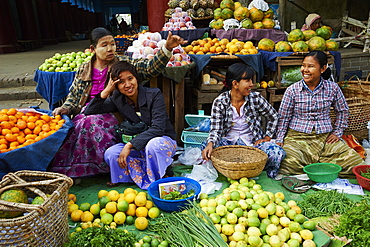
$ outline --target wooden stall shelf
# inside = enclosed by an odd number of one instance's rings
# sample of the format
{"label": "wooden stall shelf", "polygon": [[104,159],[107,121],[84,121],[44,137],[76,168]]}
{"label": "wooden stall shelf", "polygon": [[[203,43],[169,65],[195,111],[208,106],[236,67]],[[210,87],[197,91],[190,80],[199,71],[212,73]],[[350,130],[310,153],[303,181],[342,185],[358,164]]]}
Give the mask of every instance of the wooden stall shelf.
{"label": "wooden stall shelf", "polygon": [[272,88],[267,88],[268,97],[268,101],[277,111],[279,107],[286,89],[287,88],[282,88],[270,87]]}

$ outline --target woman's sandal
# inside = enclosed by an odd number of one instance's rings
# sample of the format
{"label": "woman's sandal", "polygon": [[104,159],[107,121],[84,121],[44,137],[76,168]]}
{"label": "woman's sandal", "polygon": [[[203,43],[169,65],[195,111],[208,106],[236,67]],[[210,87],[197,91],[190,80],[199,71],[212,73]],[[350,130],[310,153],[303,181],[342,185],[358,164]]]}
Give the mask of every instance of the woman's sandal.
{"label": "woman's sandal", "polygon": [[305,180],[300,180],[295,177],[289,176],[286,177],[283,177],[281,180],[283,186],[288,190],[294,193],[303,193],[307,191],[312,187],[310,186],[316,183],[310,180],[304,181]]}
{"label": "woman's sandal", "polygon": [[107,182],[106,185],[110,187],[115,187],[119,185],[119,183],[117,183]]}

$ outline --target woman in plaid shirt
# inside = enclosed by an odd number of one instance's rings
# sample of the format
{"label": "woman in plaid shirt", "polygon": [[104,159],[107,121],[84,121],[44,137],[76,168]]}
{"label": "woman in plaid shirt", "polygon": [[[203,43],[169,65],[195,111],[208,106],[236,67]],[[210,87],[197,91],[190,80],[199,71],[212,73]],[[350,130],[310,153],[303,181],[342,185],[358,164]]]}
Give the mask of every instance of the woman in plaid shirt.
{"label": "woman in plaid shirt", "polygon": [[[203,159],[208,160],[211,156],[213,148],[226,145],[242,145],[253,146],[262,150],[268,155],[268,160],[265,169],[269,178],[275,178],[278,172],[281,162],[285,156],[285,152],[282,148],[271,141],[276,129],[278,121],[278,115],[275,109],[257,92],[252,91],[254,70],[243,63],[237,63],[230,66],[227,71],[225,85],[222,93],[214,100],[211,115],[211,129],[207,140],[207,144],[202,153]],[[267,121],[266,132],[262,127],[262,115]]]}
{"label": "woman in plaid shirt", "polygon": [[119,114],[107,113],[87,116],[82,113],[87,104],[98,94],[104,89],[108,82],[110,77],[110,67],[118,60],[125,61],[134,65],[137,69],[140,81],[146,80],[156,76],[162,72],[166,66],[172,55],[172,49],[186,42],[178,36],[170,34],[167,38],[166,44],[160,49],[152,59],[136,59],[126,56],[116,57],[116,44],[113,36],[111,32],[104,28],[100,27],[93,29],[90,36],[90,49],[94,54],[90,61],[82,64],[77,71],[66,100],[63,105],[53,111],[53,115],[64,114],[74,116],[73,120],[75,127],[59,150],[51,164],[51,171],[62,173],[72,177],[81,177],[94,175],[109,172],[109,167],[104,161],[104,153],[107,148],[117,143],[116,135],[113,127],[119,123],[116,117],[120,118]]}
{"label": "woman in plaid shirt", "polygon": [[[288,87],[283,97],[279,111],[279,122],[276,143],[283,147],[287,154],[286,159],[282,162],[279,174],[303,174],[303,167],[312,163],[334,163],[340,165],[342,168],[340,175],[344,176],[353,175],[351,168],[364,162],[358,153],[349,147],[345,142],[340,139],[347,124],[349,113],[348,106],[342,92],[337,83],[325,79],[330,77],[330,70],[327,66],[327,55],[321,51],[312,51],[305,57],[301,66],[302,80]],[[336,114],[336,120],[333,125],[330,116],[330,110],[332,106]]]}

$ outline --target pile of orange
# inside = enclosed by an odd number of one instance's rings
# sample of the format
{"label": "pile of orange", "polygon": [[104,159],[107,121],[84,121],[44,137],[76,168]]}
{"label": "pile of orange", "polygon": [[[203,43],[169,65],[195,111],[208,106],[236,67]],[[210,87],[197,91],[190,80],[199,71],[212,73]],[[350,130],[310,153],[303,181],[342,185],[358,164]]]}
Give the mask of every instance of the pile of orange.
{"label": "pile of orange", "polygon": [[138,34],[128,35],[125,34],[121,35],[117,35],[113,38],[138,38]]}
{"label": "pile of orange", "polygon": [[210,38],[205,38],[203,39],[195,40],[189,45],[183,47],[184,51],[188,54],[198,54],[196,55],[208,54],[223,53],[221,52],[232,54],[238,54],[243,55],[256,54],[259,52],[254,45],[253,42],[249,41],[243,42],[236,39],[229,40],[225,38],[220,40],[217,38],[212,39]]}
{"label": "pile of orange", "polygon": [[0,110],[0,153],[2,153],[26,146],[32,144],[45,138],[49,136],[54,133],[62,127],[65,121],[60,115],[53,117],[39,113],[35,112],[30,112],[24,113],[13,108],[9,109],[4,109]]}

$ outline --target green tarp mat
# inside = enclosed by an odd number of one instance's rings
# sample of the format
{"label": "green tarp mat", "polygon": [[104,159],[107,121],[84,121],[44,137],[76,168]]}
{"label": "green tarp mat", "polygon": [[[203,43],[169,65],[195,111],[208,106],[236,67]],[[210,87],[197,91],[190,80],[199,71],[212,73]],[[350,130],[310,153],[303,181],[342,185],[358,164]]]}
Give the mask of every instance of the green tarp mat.
{"label": "green tarp mat", "polygon": [[[106,185],[106,182],[110,181],[110,174],[103,174],[105,175],[93,176],[95,177],[82,178],[80,184],[74,185],[70,188],[69,193],[75,194],[77,197],[77,205],[86,202],[93,204],[98,202],[98,191],[104,189],[108,191],[115,189],[121,194],[126,188],[130,187],[138,191],[143,191],[134,184],[124,183],[114,187],[110,187]],[[258,184],[260,184],[265,191],[270,191],[274,193],[279,192],[283,192],[285,196],[285,202],[292,200],[298,201],[303,199],[300,194],[291,192],[287,190],[282,186],[281,181],[276,181],[267,177],[266,172],[263,172],[256,180]],[[330,238],[325,232],[318,230],[314,230],[314,240],[317,246],[328,246],[330,243]],[[179,165],[173,166],[173,170],[176,176],[181,176],[185,173],[190,173],[192,169],[192,166]],[[225,177],[220,174],[216,182],[222,182],[223,186],[220,190],[209,196],[216,196],[221,193],[223,189],[227,188],[230,185]],[[133,225],[124,225],[119,227],[135,232],[143,236],[150,232],[143,231],[141,232],[137,231]],[[360,200],[361,196],[345,194],[352,200]],[[79,226],[79,223],[75,223],[70,220],[69,223],[72,226]],[[351,179],[350,182],[354,184],[358,184],[356,179]],[[69,231],[73,232],[75,228],[71,227]],[[311,193],[315,190],[310,190],[305,193]],[[369,190],[364,193],[370,194]],[[331,247],[335,247],[332,244]],[[340,244],[335,246],[341,246]]]}

